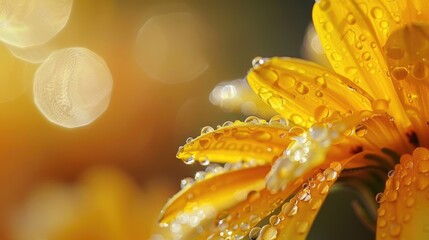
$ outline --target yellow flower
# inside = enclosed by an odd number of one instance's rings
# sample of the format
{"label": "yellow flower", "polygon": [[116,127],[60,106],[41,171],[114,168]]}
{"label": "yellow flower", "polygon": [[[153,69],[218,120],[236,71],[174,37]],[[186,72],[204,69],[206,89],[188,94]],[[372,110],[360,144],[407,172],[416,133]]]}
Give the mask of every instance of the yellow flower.
{"label": "yellow flower", "polygon": [[[287,58],[256,58],[247,77],[248,83],[261,98],[280,114],[267,121],[252,116],[243,121],[227,122],[215,130],[210,127],[203,128],[201,136],[187,141],[186,145],[180,148],[177,156],[189,164],[197,161],[204,165],[210,162],[225,163],[223,167],[210,164],[206,171],[197,173],[195,179],[183,179],[183,190],[168,202],[163,211],[160,224],[168,226],[174,238],[197,239],[242,239],[249,233],[250,239],[305,239],[314,220],[329,191],[336,180],[349,180],[368,181],[369,176],[377,176],[386,181],[384,193],[378,194],[375,200],[380,203],[377,219],[377,239],[429,239],[429,121],[429,4],[424,0],[321,0],[316,2],[313,11],[313,21],[333,70],[302,60]],[[260,221],[271,215],[266,225]],[[272,215],[278,207],[280,213]]]}

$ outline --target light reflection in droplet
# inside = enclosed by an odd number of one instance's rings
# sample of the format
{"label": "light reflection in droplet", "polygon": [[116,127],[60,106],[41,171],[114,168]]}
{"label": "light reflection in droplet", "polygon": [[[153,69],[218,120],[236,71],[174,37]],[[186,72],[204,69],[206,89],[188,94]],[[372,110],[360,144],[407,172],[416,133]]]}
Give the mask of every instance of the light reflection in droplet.
{"label": "light reflection in droplet", "polygon": [[0,0],[0,40],[10,45],[13,45],[19,47],[28,47],[38,45],[45,43],[54,37],[57,33],[63,29],[67,22],[71,11],[73,0]]}
{"label": "light reflection in droplet", "polygon": [[49,121],[67,128],[72,128],[86,125],[97,119],[107,108],[109,104],[113,82],[108,68],[103,59],[88,49],[82,48],[70,48],[58,50],[52,53],[48,58],[38,69],[35,75],[34,82],[34,98],[36,106]]}
{"label": "light reflection in droplet", "polygon": [[136,56],[139,64],[147,75],[154,79],[169,83],[176,83],[193,80],[208,69],[208,65],[202,53],[201,34],[197,23],[197,19],[190,13],[184,12],[177,12],[151,17],[141,28],[138,33],[136,44]]}

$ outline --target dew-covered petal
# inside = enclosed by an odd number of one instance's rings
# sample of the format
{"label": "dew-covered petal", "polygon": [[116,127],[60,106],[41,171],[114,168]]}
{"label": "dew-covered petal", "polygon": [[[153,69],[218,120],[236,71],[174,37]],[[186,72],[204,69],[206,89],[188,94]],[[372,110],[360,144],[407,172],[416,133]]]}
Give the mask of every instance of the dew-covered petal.
{"label": "dew-covered petal", "polygon": [[244,122],[239,121],[223,123],[223,126],[215,130],[210,127],[204,127],[200,136],[194,139],[190,138],[184,146],[179,148],[177,157],[187,163],[192,163],[196,161],[203,163],[208,161],[217,162],[225,162],[252,161],[268,163],[272,162],[274,158],[282,153],[290,142],[288,135],[289,126],[287,121],[279,116],[274,116],[270,122],[254,117],[247,118]]}
{"label": "dew-covered petal", "polygon": [[429,150],[425,148],[416,148],[412,155],[406,154],[401,157],[400,164],[396,165],[394,170],[389,173],[384,192],[377,195],[376,199],[380,206],[378,210],[377,229],[377,239],[429,239],[429,218],[427,217],[429,212]]}
{"label": "dew-covered petal", "polygon": [[393,32],[389,37],[383,49],[385,52],[390,74],[398,95],[413,125],[421,144],[425,146],[429,145],[429,130],[427,126],[429,119],[429,64],[427,61],[429,58],[429,24],[425,23],[411,23]]}
{"label": "dew-covered petal", "polygon": [[42,44],[47,42],[63,29],[67,22],[71,11],[73,0],[0,0],[0,20],[1,24],[0,31],[0,40],[10,45],[13,45],[19,47],[28,47]]}
{"label": "dew-covered petal", "polygon": [[385,114],[376,114],[364,119],[361,123],[357,124],[354,129],[354,134],[358,137],[366,140],[369,144],[373,145],[377,149],[389,149],[395,152],[400,155],[411,151],[414,147],[411,142],[404,129],[399,129],[395,122],[393,118]]}
{"label": "dew-covered petal", "polygon": [[76,47],[58,50],[52,53],[48,58],[38,69],[34,78],[34,101],[39,110],[48,120],[63,127],[72,128],[87,125],[95,120],[106,110],[109,105],[113,81],[109,70],[103,59],[88,49]]}
{"label": "dew-covered petal", "polygon": [[261,63],[255,65],[248,74],[247,79],[253,90],[268,104],[275,110],[295,123],[309,128],[313,122],[320,122],[333,115],[346,114],[361,110],[370,110],[372,98],[355,84],[349,80],[325,68],[313,63],[297,59],[275,57],[270,59],[263,59]]}
{"label": "dew-covered petal", "polygon": [[[162,226],[166,224],[171,227],[173,223],[179,223],[183,229],[192,227],[193,224],[189,222],[182,223],[181,218],[187,214],[194,212],[198,212],[199,208],[211,209],[208,215],[199,220],[200,225],[207,225],[209,229],[204,229],[204,231],[210,231],[215,227],[214,222],[215,218],[218,213],[231,207],[247,199],[249,192],[262,190],[265,186],[265,182],[264,178],[269,170],[270,166],[260,166],[256,167],[244,168],[213,175],[184,188],[169,201],[163,209],[160,221]],[[197,230],[195,225],[193,231]],[[212,224],[207,224],[208,222]]]}
{"label": "dew-covered petal", "polygon": [[401,125],[407,125],[409,122],[397,96],[393,85],[390,78],[389,71],[382,48],[387,38],[392,31],[400,26],[397,17],[386,8],[388,4],[394,10],[393,3],[388,3],[384,6],[385,1],[339,0],[341,1],[321,0],[316,3],[313,9],[313,21],[331,65],[337,73],[347,77],[370,94],[376,99],[380,99],[386,102],[386,104],[373,107],[385,112],[387,111],[396,118]]}

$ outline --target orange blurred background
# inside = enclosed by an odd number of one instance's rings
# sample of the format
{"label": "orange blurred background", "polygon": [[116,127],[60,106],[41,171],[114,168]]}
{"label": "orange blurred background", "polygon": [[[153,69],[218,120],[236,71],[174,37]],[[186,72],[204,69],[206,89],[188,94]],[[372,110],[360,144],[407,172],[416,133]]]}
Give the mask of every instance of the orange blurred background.
{"label": "orange blurred background", "polygon": [[[177,148],[182,145],[187,137],[198,135],[201,128],[207,125],[215,126],[229,120],[246,118],[239,113],[227,113],[209,103],[209,94],[218,83],[244,77],[254,56],[287,56],[298,57],[306,28],[310,22],[312,1],[271,1],[267,4],[260,1],[155,1],[121,0],[74,0],[70,18],[64,29],[48,43],[52,48],[84,47],[94,51],[106,61],[113,78],[113,90],[109,108],[102,116],[88,126],[68,129],[49,122],[37,109],[33,100],[32,83],[37,64],[27,63],[12,56],[5,46],[0,46],[1,75],[0,94],[18,95],[13,100],[0,102],[0,154],[1,158],[0,177],[0,239],[145,239],[150,236],[157,214],[167,198],[179,190],[179,180],[193,174],[200,166],[188,166],[175,159]],[[161,20],[158,27],[165,30],[162,36],[155,30],[144,32],[147,42],[138,42],[139,29],[155,17],[184,12],[190,14],[191,18],[184,21],[178,20],[176,25],[164,26]],[[100,232],[106,231],[106,227],[114,232],[107,237]],[[121,221],[101,221],[101,219],[128,219]],[[182,78],[172,81],[177,74],[184,74]],[[59,219],[70,219],[62,223],[53,224]],[[187,75],[188,71],[195,71],[195,76]],[[142,46],[147,52],[139,52]],[[135,227],[123,222],[135,223]],[[160,74],[162,80],[153,75]],[[166,65],[154,70],[160,64]],[[164,50],[165,44],[171,49]],[[36,222],[44,222],[40,227]]]}

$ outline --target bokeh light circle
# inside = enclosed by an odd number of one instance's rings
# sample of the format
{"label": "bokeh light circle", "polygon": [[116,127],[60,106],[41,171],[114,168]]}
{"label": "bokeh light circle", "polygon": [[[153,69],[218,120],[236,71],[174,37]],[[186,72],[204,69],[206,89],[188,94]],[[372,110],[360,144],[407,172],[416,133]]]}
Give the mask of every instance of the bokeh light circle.
{"label": "bokeh light circle", "polygon": [[208,64],[204,56],[201,35],[201,28],[197,19],[191,13],[183,12],[175,12],[151,17],[145,22],[138,32],[136,43],[136,57],[139,64],[145,73],[153,79],[172,84],[193,80],[208,69]]}
{"label": "bokeh light circle", "polygon": [[45,43],[55,36],[60,31],[64,28],[70,16],[73,0],[0,0],[0,40],[10,45],[13,45],[19,47],[28,47],[38,45]]}
{"label": "bokeh light circle", "polygon": [[34,100],[36,105],[43,115],[50,121],[63,127],[72,128],[87,125],[97,119],[108,107],[110,100],[113,82],[110,72],[104,60],[93,52],[85,48],[68,48],[55,51],[48,58],[37,70],[34,79]]}

